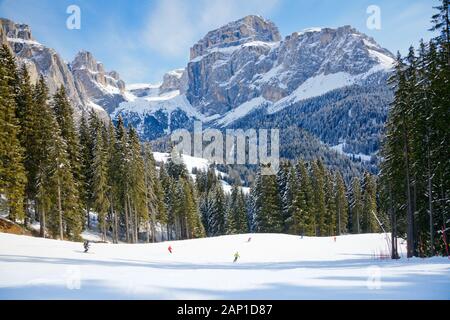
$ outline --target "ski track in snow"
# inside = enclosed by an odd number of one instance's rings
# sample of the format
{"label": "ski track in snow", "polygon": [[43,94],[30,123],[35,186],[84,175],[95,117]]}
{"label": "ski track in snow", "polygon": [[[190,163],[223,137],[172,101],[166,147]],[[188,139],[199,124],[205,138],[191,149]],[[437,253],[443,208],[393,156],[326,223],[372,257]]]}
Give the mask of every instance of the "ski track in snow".
{"label": "ski track in snow", "polygon": [[[84,254],[82,243],[78,243],[4,234],[0,234],[0,299],[232,299],[450,299],[450,260],[446,258],[386,260],[373,258],[381,253],[387,253],[386,234],[351,235],[334,238],[313,238],[273,234],[261,234],[226,236],[214,238],[146,244],[92,244],[88,254]],[[238,263],[232,262],[236,250],[240,255]],[[401,254],[405,254],[405,245],[400,244]],[[168,252],[168,245],[173,247],[173,255]],[[246,241],[251,236],[251,242]]]}

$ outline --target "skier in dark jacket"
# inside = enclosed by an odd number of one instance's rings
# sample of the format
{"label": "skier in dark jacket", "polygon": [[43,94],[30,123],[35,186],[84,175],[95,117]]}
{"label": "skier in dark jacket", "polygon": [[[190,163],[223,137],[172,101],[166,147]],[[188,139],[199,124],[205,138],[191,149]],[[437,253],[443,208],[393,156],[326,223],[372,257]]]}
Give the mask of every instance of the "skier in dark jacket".
{"label": "skier in dark jacket", "polygon": [[83,245],[85,250],[84,253],[87,253],[89,249],[90,245],[89,240],[86,240]]}

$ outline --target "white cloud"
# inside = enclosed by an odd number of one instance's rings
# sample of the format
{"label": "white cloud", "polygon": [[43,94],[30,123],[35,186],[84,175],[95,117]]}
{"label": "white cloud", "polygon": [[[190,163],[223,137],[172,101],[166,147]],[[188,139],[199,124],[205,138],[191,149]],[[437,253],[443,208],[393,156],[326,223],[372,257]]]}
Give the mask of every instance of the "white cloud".
{"label": "white cloud", "polygon": [[269,15],[277,6],[281,0],[201,0],[194,1],[177,0],[158,0],[155,6],[152,10],[149,16],[147,25],[144,31],[143,38],[149,48],[160,54],[175,57],[186,57],[189,53],[189,47],[201,38],[209,31],[220,26],[249,14],[257,14],[265,16]]}

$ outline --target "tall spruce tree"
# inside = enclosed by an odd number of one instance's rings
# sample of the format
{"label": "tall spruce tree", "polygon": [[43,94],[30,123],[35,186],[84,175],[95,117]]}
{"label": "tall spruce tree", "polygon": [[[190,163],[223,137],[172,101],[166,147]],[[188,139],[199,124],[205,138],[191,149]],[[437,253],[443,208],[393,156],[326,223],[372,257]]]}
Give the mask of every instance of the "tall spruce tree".
{"label": "tall spruce tree", "polygon": [[[25,217],[24,206],[24,202],[26,179],[24,164],[24,151],[20,143],[19,138],[20,129],[18,120],[16,117],[15,82],[17,78],[15,65],[11,66],[9,49],[4,45],[0,50],[0,149],[0,194],[4,195],[6,199],[6,205],[10,220],[15,221],[19,220],[23,221]],[[12,67],[12,70],[7,70],[6,67]]]}
{"label": "tall spruce tree", "polygon": [[237,183],[232,186],[231,194],[229,200],[227,214],[227,234],[240,234],[248,232],[248,223],[246,205],[243,192],[241,188]]}
{"label": "tall spruce tree", "polygon": [[363,201],[362,211],[361,228],[363,233],[374,233],[379,232],[380,229],[377,221],[378,217],[378,213],[376,201],[376,183],[374,178],[369,173],[365,173],[364,177],[362,197]]}
{"label": "tall spruce tree", "polygon": [[324,236],[327,234],[326,221],[327,212],[326,208],[325,191],[326,187],[325,182],[325,170],[322,161],[317,160],[312,163],[312,174],[314,201],[314,211],[316,231],[316,236]]}
{"label": "tall spruce tree", "polygon": [[94,157],[92,166],[93,176],[92,185],[93,195],[93,207],[98,216],[98,223],[99,231],[101,232],[103,241],[106,241],[107,231],[107,216],[110,205],[110,201],[108,195],[109,190],[108,179],[108,164],[107,143],[103,132],[104,128],[100,128],[97,133],[94,144]]}
{"label": "tall spruce tree", "polygon": [[341,173],[337,172],[335,175],[335,181],[336,181],[334,194],[336,206],[337,220],[337,234],[339,235],[347,233],[348,229],[348,202],[346,192],[346,188],[344,180]]}
{"label": "tall spruce tree", "polygon": [[362,197],[362,193],[361,184],[359,178],[354,177],[351,184],[351,197],[350,204],[352,220],[352,233],[358,234],[362,233],[361,224],[363,211]]}

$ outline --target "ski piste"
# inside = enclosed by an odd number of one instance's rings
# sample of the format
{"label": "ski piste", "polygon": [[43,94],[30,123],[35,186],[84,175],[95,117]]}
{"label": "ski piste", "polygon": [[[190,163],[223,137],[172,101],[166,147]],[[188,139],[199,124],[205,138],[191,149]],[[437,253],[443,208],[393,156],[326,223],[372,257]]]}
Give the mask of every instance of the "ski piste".
{"label": "ski piste", "polygon": [[[332,237],[306,237],[276,234],[247,234],[191,240],[171,241],[172,255],[168,250],[169,242],[130,244],[92,243],[88,253],[83,253],[82,243],[46,239],[0,233],[0,271],[0,299],[208,299],[450,299],[450,261],[445,257],[406,259],[406,246],[401,238],[398,243],[401,260],[390,260],[383,258],[390,253],[385,234],[348,235]],[[74,282],[79,283],[79,289],[68,286]],[[233,256],[239,252],[239,259],[233,264]],[[31,265],[33,272],[25,272]]]}

